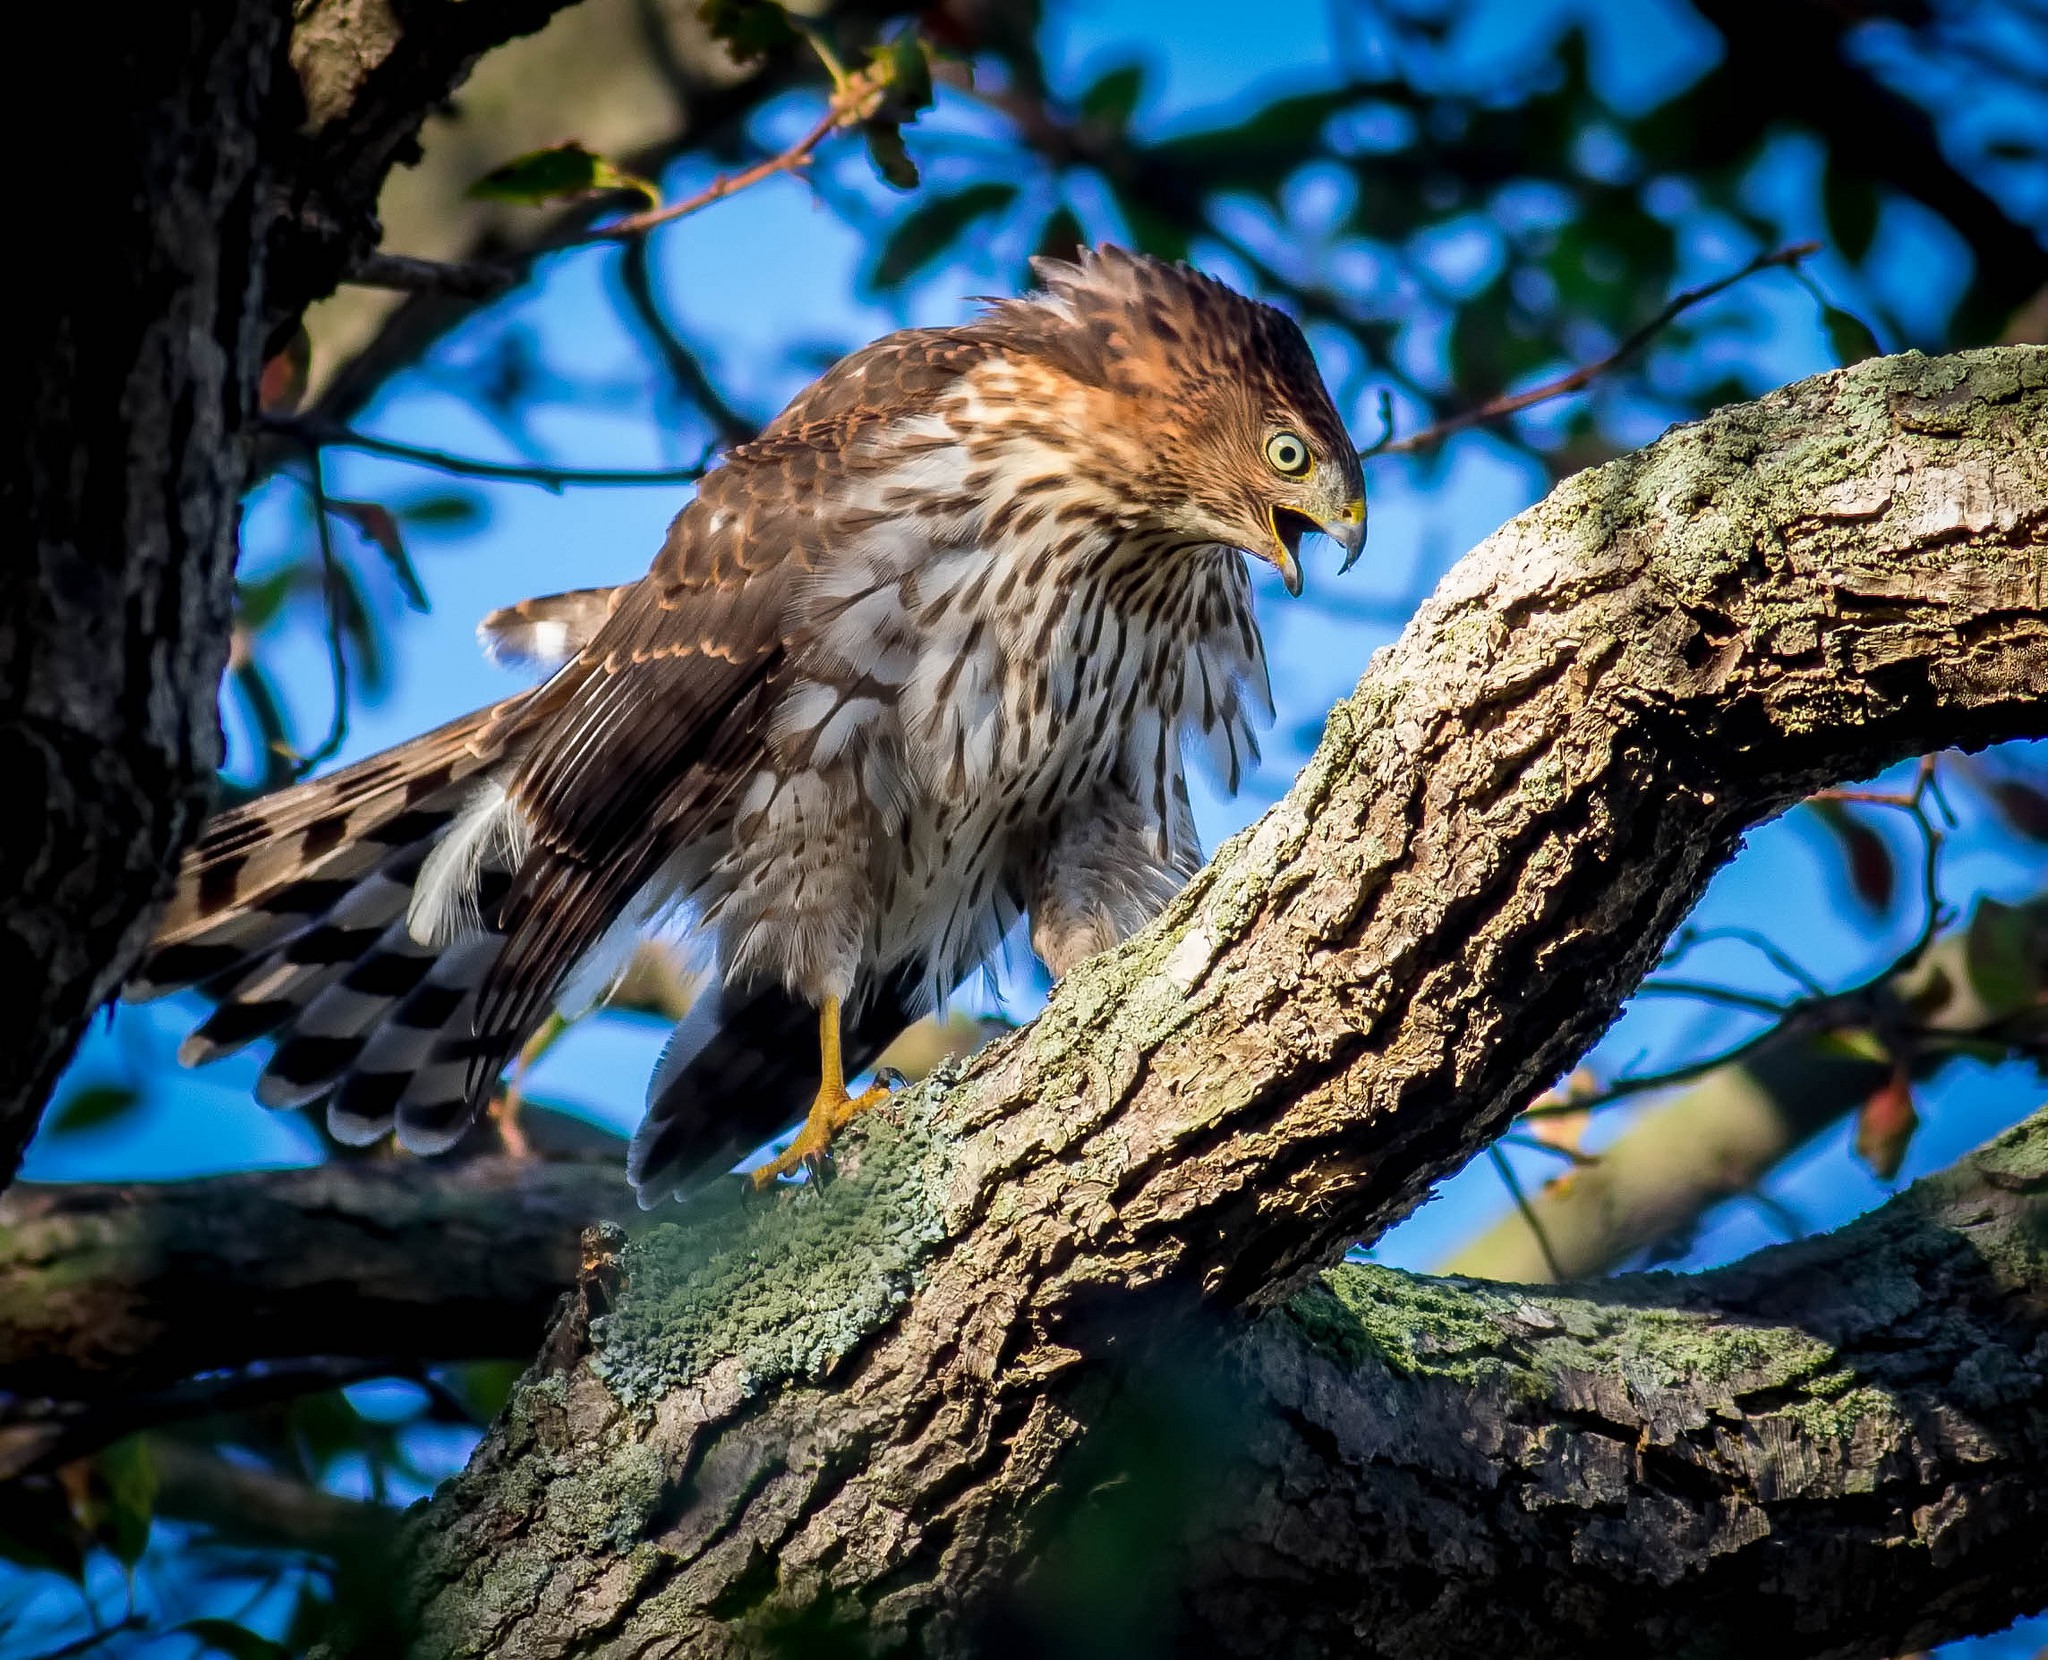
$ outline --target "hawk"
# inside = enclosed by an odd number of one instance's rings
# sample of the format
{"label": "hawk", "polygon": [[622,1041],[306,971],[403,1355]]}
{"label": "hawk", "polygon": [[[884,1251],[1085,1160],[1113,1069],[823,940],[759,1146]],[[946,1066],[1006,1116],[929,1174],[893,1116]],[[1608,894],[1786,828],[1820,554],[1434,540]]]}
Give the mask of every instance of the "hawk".
{"label": "hawk", "polygon": [[645,931],[680,921],[715,952],[715,972],[655,1070],[628,1169],[644,1203],[681,1191],[808,1111],[793,1145],[758,1181],[818,1163],[837,1128],[887,1092],[845,1086],[919,1010],[944,997],[1027,912],[1032,945],[1055,977],[1148,922],[1200,864],[1185,785],[1183,745],[1207,751],[1222,785],[1235,790],[1272,704],[1243,551],[1269,562],[1297,595],[1303,534],[1327,531],[1355,561],[1367,527],[1359,461],[1299,328],[1285,315],[1191,269],[1108,247],[1035,265],[1039,288],[958,326],[901,330],[845,358],[704,478],[642,580],[528,601],[487,617],[480,631],[493,654],[553,670],[535,687],[355,765],[216,816],[191,854],[129,997],[200,986],[216,1005],[179,1050],[187,1065],[274,1039],[255,1093],[273,1107],[325,1102],[336,1137],[438,1152],[464,1131],[507,1063],[559,1002],[602,985]]}

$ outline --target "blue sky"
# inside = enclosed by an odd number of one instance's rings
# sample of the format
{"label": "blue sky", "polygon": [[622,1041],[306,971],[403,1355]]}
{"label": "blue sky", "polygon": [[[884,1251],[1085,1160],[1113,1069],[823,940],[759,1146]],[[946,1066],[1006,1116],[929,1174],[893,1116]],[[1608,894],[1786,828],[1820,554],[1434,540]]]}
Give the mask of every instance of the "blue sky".
{"label": "blue sky", "polygon": [[[768,415],[825,359],[895,325],[958,319],[1015,266],[1007,247],[939,267],[890,306],[859,297],[864,240],[803,181],[784,178],[742,194],[664,233],[655,251],[663,299],[736,403]],[[1265,765],[1235,802],[1204,790],[1197,814],[1211,846],[1283,792],[1305,754],[1300,743],[1394,633],[1394,620],[1451,560],[1541,493],[1544,480],[1506,446],[1479,434],[1457,441],[1439,465],[1373,464],[1373,539],[1359,568],[1338,584],[1333,549],[1309,556],[1309,598],[1291,604],[1262,567],[1256,575],[1280,713]],[[550,492],[511,484],[485,490],[490,519],[482,533],[414,543],[434,609],[396,622],[393,688],[380,702],[357,701],[340,761],[372,752],[517,686],[474,648],[473,621],[485,611],[533,593],[636,577],[688,491],[675,487]],[[1351,42],[1318,5],[1274,5],[1249,32],[1237,7],[1123,2],[1055,8],[1047,39],[1055,84],[1075,88],[1136,54],[1149,69],[1139,122],[1162,133],[1290,87],[1336,78]],[[608,253],[585,251],[552,259],[541,282],[442,344],[421,370],[397,378],[360,424],[381,434],[468,454],[519,457],[469,395],[463,372],[509,328],[529,331],[543,360],[591,381],[637,386],[650,374],[636,342],[617,321]],[[308,1159],[314,1145],[291,1118],[265,1114],[246,1095],[258,1059],[244,1056],[191,1075],[116,1130],[40,1141],[27,1166],[31,1179],[170,1176]],[[1901,917],[1893,939],[1874,938],[1839,901],[1831,855],[1811,826],[1793,820],[1759,830],[1701,908],[1706,923],[1773,917],[1817,976],[1845,980],[1885,960],[1914,926]],[[1683,6],[1483,4],[1468,19],[1464,52],[1473,65],[1526,50],[1573,16],[1588,21],[1593,72],[1607,99],[1622,110],[1656,102],[1704,67],[1714,39]],[[542,405],[522,434],[534,450],[571,465],[670,465],[695,456],[701,435],[632,397],[613,409]],[[631,1123],[661,1034],[641,1024],[601,1023],[576,1032],[533,1081],[623,1128]],[[1937,1097],[1906,1174],[1937,1167],[2024,1108],[2031,1081],[2017,1074],[1986,1080],[1959,1071]],[[179,1003],[127,1010],[89,1040],[73,1072],[77,1079],[158,1078],[190,1011]],[[1380,1247],[1384,1260],[1424,1266],[1508,1202],[1492,1172],[1475,1166]],[[1780,381],[1831,366],[1809,297],[1788,280],[1765,279],[1724,303],[1749,307],[1771,343],[1767,372]],[[1645,1004],[1626,1015],[1601,1052],[1611,1066],[1737,1035],[1739,1022],[1668,1004]],[[1780,1176],[1785,1198],[1818,1226],[1855,1213],[1884,1192],[1833,1143]],[[1954,253],[1906,219],[1887,228],[1895,247],[1867,267],[1881,286],[1945,307],[1966,276]],[[304,492],[280,481],[257,493],[247,518],[245,570],[299,555],[307,538]],[[331,456],[326,483],[332,495],[399,503],[443,486],[416,468],[357,455]],[[324,643],[310,627],[294,636],[282,662],[287,692],[307,731],[318,731],[329,703]],[[2036,865],[1993,839],[1968,837],[1951,879],[2015,897],[2034,890]],[[1816,157],[1789,144],[1760,171],[1752,190],[1791,226],[1811,205]],[[1763,1212],[1735,1207],[1701,1238],[1698,1260],[1721,1260],[1772,1237]],[[826,178],[889,205],[855,154],[829,158]],[[1763,988],[1757,964],[1732,948],[1692,966]],[[763,117],[764,142],[807,125],[810,107],[792,98]],[[1709,224],[1693,238],[1703,272],[1725,269],[1731,256]],[[941,129],[972,132],[976,115],[942,107]],[[1516,1155],[1527,1180],[1552,1174],[1539,1155]],[[1362,388],[1354,424],[1372,429],[1370,390]],[[1009,1013],[1029,1014],[1030,988],[1011,991]],[[1314,180],[1289,207],[1314,216]]]}
{"label": "blue sky", "polygon": [[[664,300],[719,381],[748,413],[767,416],[823,359],[902,323],[948,321],[1007,280],[1015,252],[1002,246],[938,268],[890,307],[858,297],[864,241],[802,181],[784,178],[727,201],[662,234],[655,252]],[[1394,618],[1457,556],[1542,492],[1543,479],[1504,445],[1477,434],[1457,441],[1438,465],[1377,461],[1369,474],[1374,536],[1360,568],[1338,584],[1333,549],[1309,554],[1309,597],[1292,605],[1262,567],[1257,580],[1281,713],[1266,764],[1235,802],[1204,792],[1197,811],[1208,845],[1246,823],[1285,789],[1304,756],[1301,742],[1395,632]],[[476,651],[472,626],[482,612],[533,593],[631,579],[643,570],[687,491],[674,487],[548,492],[512,485],[487,489],[488,526],[455,540],[414,539],[433,610],[399,617],[391,694],[355,707],[341,761],[367,754],[515,687]],[[1161,133],[1262,96],[1279,81],[1296,88],[1337,77],[1351,42],[1321,6],[1289,0],[1248,13],[1224,0],[1103,0],[1055,8],[1048,35],[1055,84],[1071,90],[1136,54],[1150,66],[1139,122]],[[650,370],[616,315],[606,254],[585,251],[552,259],[541,282],[442,344],[423,368],[398,378],[360,422],[368,431],[462,453],[521,458],[462,392],[463,369],[509,327],[530,330],[544,358],[589,379],[643,386]],[[159,1178],[308,1161],[318,1148],[292,1117],[266,1114],[247,1095],[259,1059],[244,1056],[150,1092],[146,1108],[106,1131],[42,1138],[29,1154],[29,1179]],[[1911,915],[1877,938],[1843,905],[1834,858],[1813,825],[1796,817],[1759,829],[1701,906],[1701,922],[1767,922],[1816,976],[1840,983],[1883,964],[1918,926]],[[1706,66],[1715,37],[1672,0],[1565,5],[1491,0],[1472,11],[1462,49],[1469,64],[1520,52],[1573,16],[1591,20],[1592,70],[1607,100],[1623,111],[1652,104]],[[609,408],[554,406],[535,411],[524,436],[538,452],[569,465],[671,465],[696,455],[701,437],[685,423],[651,420],[646,397]],[[623,1129],[631,1125],[662,1034],[645,1024],[586,1024],[546,1061],[532,1085]],[[2036,1103],[2032,1074],[1956,1067],[1928,1096],[1903,1178],[1938,1168]],[[1845,290],[1863,279],[1901,314],[1951,305],[1967,273],[1954,248],[1910,210],[1889,213],[1865,276],[1822,273]],[[70,1082],[160,1081],[192,1009],[176,1004],[123,1010],[84,1044]],[[1842,1221],[1888,1194],[1848,1152],[1846,1126],[1774,1177],[1769,1191],[1816,1228]],[[1508,1206],[1498,1179],[1479,1163],[1380,1245],[1381,1260],[1424,1268]],[[1807,293],[1770,277],[1729,298],[1769,334],[1768,373],[1782,381],[1832,366]],[[1647,1002],[1626,1014],[1600,1051],[1609,1068],[1726,1043],[1743,1030],[1739,1017]],[[2018,898],[2040,889],[2041,861],[1966,822],[1948,876],[1952,898],[1977,890]],[[252,500],[246,528],[247,570],[302,554],[307,534],[303,493],[276,481]],[[330,459],[330,494],[393,503],[441,490],[442,481],[404,465],[349,454]],[[293,635],[279,667],[304,731],[321,729],[330,697],[324,641],[310,628]],[[1813,215],[1815,156],[1788,142],[1752,183],[1792,232]],[[1761,1207],[1734,1205],[1710,1222],[1685,1264],[1725,1261],[1781,1236]],[[1731,948],[1701,955],[1689,970],[1759,989],[1784,990],[1753,957]],[[1702,276],[1728,268],[1730,248],[1705,224],[1687,242]],[[771,144],[808,123],[810,107],[795,99],[766,112],[760,136]],[[826,176],[877,199],[856,156],[830,159]],[[1515,1154],[1525,1182],[1555,1173],[1539,1154]],[[972,134],[973,112],[942,109],[940,129]],[[1355,430],[1373,431],[1370,389],[1360,388]],[[1011,988],[1010,1013],[1029,1015],[1030,989]],[[1318,212],[1311,180],[1289,212]],[[1596,1132],[1595,1143],[1627,1122],[1618,1112]],[[1886,826],[1908,861],[1904,826]],[[1645,442],[1662,421],[1646,411]]]}

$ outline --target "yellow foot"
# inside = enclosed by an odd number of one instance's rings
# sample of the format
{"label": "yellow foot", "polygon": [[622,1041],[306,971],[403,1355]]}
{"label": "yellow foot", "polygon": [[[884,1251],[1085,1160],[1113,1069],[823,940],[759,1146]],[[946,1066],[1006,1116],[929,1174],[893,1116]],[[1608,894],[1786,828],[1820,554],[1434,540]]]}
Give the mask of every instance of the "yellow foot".
{"label": "yellow foot", "polygon": [[823,1178],[828,1164],[830,1144],[839,1131],[860,1114],[891,1099],[893,1084],[901,1081],[897,1074],[878,1074],[877,1083],[857,1096],[850,1096],[842,1086],[822,1088],[794,1141],[775,1159],[750,1173],[755,1190],[763,1190],[783,1176],[792,1176],[800,1169],[809,1170],[814,1180]]}

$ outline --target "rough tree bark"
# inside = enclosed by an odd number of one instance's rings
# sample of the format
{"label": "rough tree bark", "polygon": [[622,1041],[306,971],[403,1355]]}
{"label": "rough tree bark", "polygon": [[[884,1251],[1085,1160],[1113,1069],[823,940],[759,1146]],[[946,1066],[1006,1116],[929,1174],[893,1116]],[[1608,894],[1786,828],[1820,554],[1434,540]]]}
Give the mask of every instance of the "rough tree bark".
{"label": "rough tree bark", "polygon": [[[1832,1655],[1903,1651],[1998,1624],[2048,1597],[2048,1114],[1842,1232],[1698,1277],[1637,1276],[1554,1291],[1346,1267],[1206,1351],[1186,1343],[1134,1378],[1095,1426],[1082,1489],[1042,1528],[1029,1574],[994,1611],[1020,1647],[1067,1655],[1187,1652],[1176,1615],[1218,1650],[1396,1654],[1724,1651]],[[8,1247],[0,1293],[0,1374],[26,1367],[61,1400],[91,1399],[115,1377],[149,1383],[286,1355],[446,1357],[531,1351],[543,1302],[576,1281],[572,1217],[605,1213],[629,1195],[613,1169],[494,1161],[271,1173],[152,1189],[19,1190],[0,1206]],[[161,1509],[260,1544],[286,1538],[374,1577],[387,1559],[391,1514],[153,1437]],[[188,1318],[200,1298],[252,1309],[246,1322]],[[582,1265],[588,1296],[617,1268],[597,1250]]]}
{"label": "rough tree bark", "polygon": [[0,1482],[78,1457],[136,1428],[216,1409],[254,1389],[280,1395],[321,1383],[278,1362],[353,1362],[352,1375],[384,1365],[532,1354],[552,1308],[578,1269],[578,1236],[586,1224],[636,1211],[616,1155],[600,1163],[477,1158],[447,1166],[381,1160],[177,1183],[15,1188],[0,1205]]}
{"label": "rough tree bark", "polygon": [[[1144,936],[1071,974],[1036,1024],[877,1117],[831,1190],[649,1233],[588,1290],[473,1461],[419,1524],[411,1553],[421,1653],[514,1655],[745,1653],[780,1627],[857,1631],[866,1646],[958,1655],[985,1647],[1021,1561],[1044,1558],[1058,1491],[1082,1491],[1115,1409],[1235,1320],[1266,1314],[1356,1240],[1375,1238],[1592,1043],[1744,829],[1818,787],[1931,748],[2044,733],[2048,655],[2048,352],[2018,348],[1947,359],[1876,360],[1680,428],[1646,451],[1571,480],[1464,560],[1342,707],[1291,796],[1222,853]],[[1269,1645],[1287,1600],[1278,1574],[1225,1625],[1197,1632],[1191,1603],[1168,1595],[1150,1629],[1227,1650]],[[1641,1549],[1645,1575],[1674,1571],[1690,1510],[1681,1501]],[[1349,1652],[1404,1654],[1399,1614],[1348,1635]],[[1437,1654],[1496,1652],[1441,1631]]]}
{"label": "rough tree bark", "polygon": [[23,222],[60,227],[16,273],[20,326],[7,330],[7,428],[0,432],[0,534],[13,552],[0,568],[0,765],[18,800],[0,830],[0,1126],[0,1182],[12,1175],[45,1098],[90,1017],[131,967],[175,861],[205,814],[220,753],[216,692],[227,649],[237,517],[257,379],[266,351],[376,238],[376,189],[431,109],[487,47],[536,27],[565,0],[423,0],[398,10],[380,0],[318,0],[295,8],[281,0],[206,0],[190,5],[51,9],[36,65],[39,99],[9,102],[11,155],[50,156],[49,111],[117,110],[103,156],[20,167]]}

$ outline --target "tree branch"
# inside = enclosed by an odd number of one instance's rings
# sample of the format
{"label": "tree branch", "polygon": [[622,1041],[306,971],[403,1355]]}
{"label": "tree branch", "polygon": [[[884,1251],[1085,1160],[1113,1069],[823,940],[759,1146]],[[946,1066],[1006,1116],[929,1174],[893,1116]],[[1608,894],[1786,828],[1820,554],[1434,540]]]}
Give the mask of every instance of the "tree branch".
{"label": "tree branch", "polygon": [[306,1360],[340,1365],[343,1382],[389,1362],[525,1356],[535,1349],[556,1298],[574,1280],[580,1229],[636,1210],[616,1162],[560,1163],[492,1158],[445,1166],[386,1159],[171,1184],[16,1188],[0,1205],[0,1480],[75,1456],[139,1427],[231,1406],[254,1390],[273,1396],[333,1385],[339,1373],[278,1364]]}
{"label": "tree branch", "polygon": [[[1662,1652],[1681,1636],[1710,1649],[1781,1634],[1775,1654],[1886,1654],[1995,1626],[2048,1600],[2047,1273],[2036,1245],[2048,1220],[2048,1112],[1846,1230],[1691,1279],[1647,1276],[1546,1290],[1343,1267],[1247,1329],[1188,1323],[1092,1400],[1092,1433],[1063,1485],[1077,1497],[1039,1517],[1029,1573],[977,1611],[962,1640],[985,1652],[1000,1626],[1012,1653],[1128,1652],[1143,1639],[1181,1653],[1266,1653],[1282,1632],[1294,1652],[1452,1660],[1460,1656]],[[527,1261],[549,1292],[570,1287],[578,1266],[559,1226],[525,1250],[538,1173],[496,1163],[277,1173],[194,1184],[190,1213],[212,1209],[232,1235],[280,1223],[274,1253],[233,1252],[208,1270],[215,1304],[296,1296],[338,1250],[360,1254],[373,1282],[408,1265],[424,1275],[419,1308],[455,1280],[475,1299],[500,1295],[506,1336],[530,1343],[531,1295],[491,1265]],[[162,1509],[255,1545],[290,1544],[344,1560],[381,1551],[393,1517],[157,1436],[151,1444]],[[143,1237],[157,1230],[104,1190],[13,1194],[49,1200],[43,1224],[88,1235],[111,1220]],[[393,1337],[386,1309],[365,1298],[327,1300],[327,1342],[342,1352]],[[616,1238],[581,1266],[582,1297],[564,1335],[582,1341],[617,1289]],[[96,1272],[106,1257],[69,1249],[60,1233],[41,1273],[45,1285]],[[157,1271],[177,1278],[186,1253],[166,1239]],[[435,1343],[428,1323],[408,1317],[397,1336]]]}
{"label": "tree branch", "polygon": [[2039,1298],[2042,1230],[2048,1222],[2048,1114],[1849,1228],[1692,1279],[1643,1275],[1547,1292],[1342,1267],[1243,1347],[1244,1398],[1263,1401],[1239,1467],[1221,1478],[1183,1564],[1181,1620],[1224,1638],[1193,1651],[1259,1653],[1283,1630],[1291,1651],[1423,1660],[1737,1651],[1776,1656],[1891,1656],[1997,1628],[2048,1603],[2048,1306]]}
{"label": "tree branch", "polygon": [[463,477],[535,484],[554,493],[572,486],[605,487],[636,487],[688,483],[698,481],[711,464],[708,458],[684,467],[609,469],[553,466],[545,463],[497,462],[419,446],[301,418],[264,417],[260,424],[265,430],[288,436],[316,449],[329,447],[352,449]]}
{"label": "tree branch", "polygon": [[1680,293],[1606,355],[1520,393],[1503,394],[1400,439],[1388,437],[1360,452],[1366,456],[1411,453],[1430,448],[1456,433],[1577,392],[1636,357],[1683,314],[1765,269],[1794,269],[1820,250],[1821,244],[1807,241],[1760,254],[1738,269],[1718,279]]}
{"label": "tree branch", "polygon": [[848,1615],[875,1641],[957,1654],[1039,1535],[1056,1474],[1071,1491],[1105,1401],[1191,1320],[1272,1309],[1347,1248],[1399,1219],[1592,1044],[1746,828],[1816,789],[1928,750],[2043,733],[2048,672],[2048,351],[2015,348],[1942,360],[1879,359],[1679,428],[1648,450],[1571,479],[1461,562],[1332,722],[1290,797],[1220,853],[1154,928],[1066,977],[1038,1021],[854,1132],[842,1181],[777,1207],[652,1231],[623,1257],[624,1288],[583,1338],[569,1326],[411,1544],[424,1651],[516,1657],[571,1653],[592,1632],[678,1654],[732,1653],[775,1620]]}

